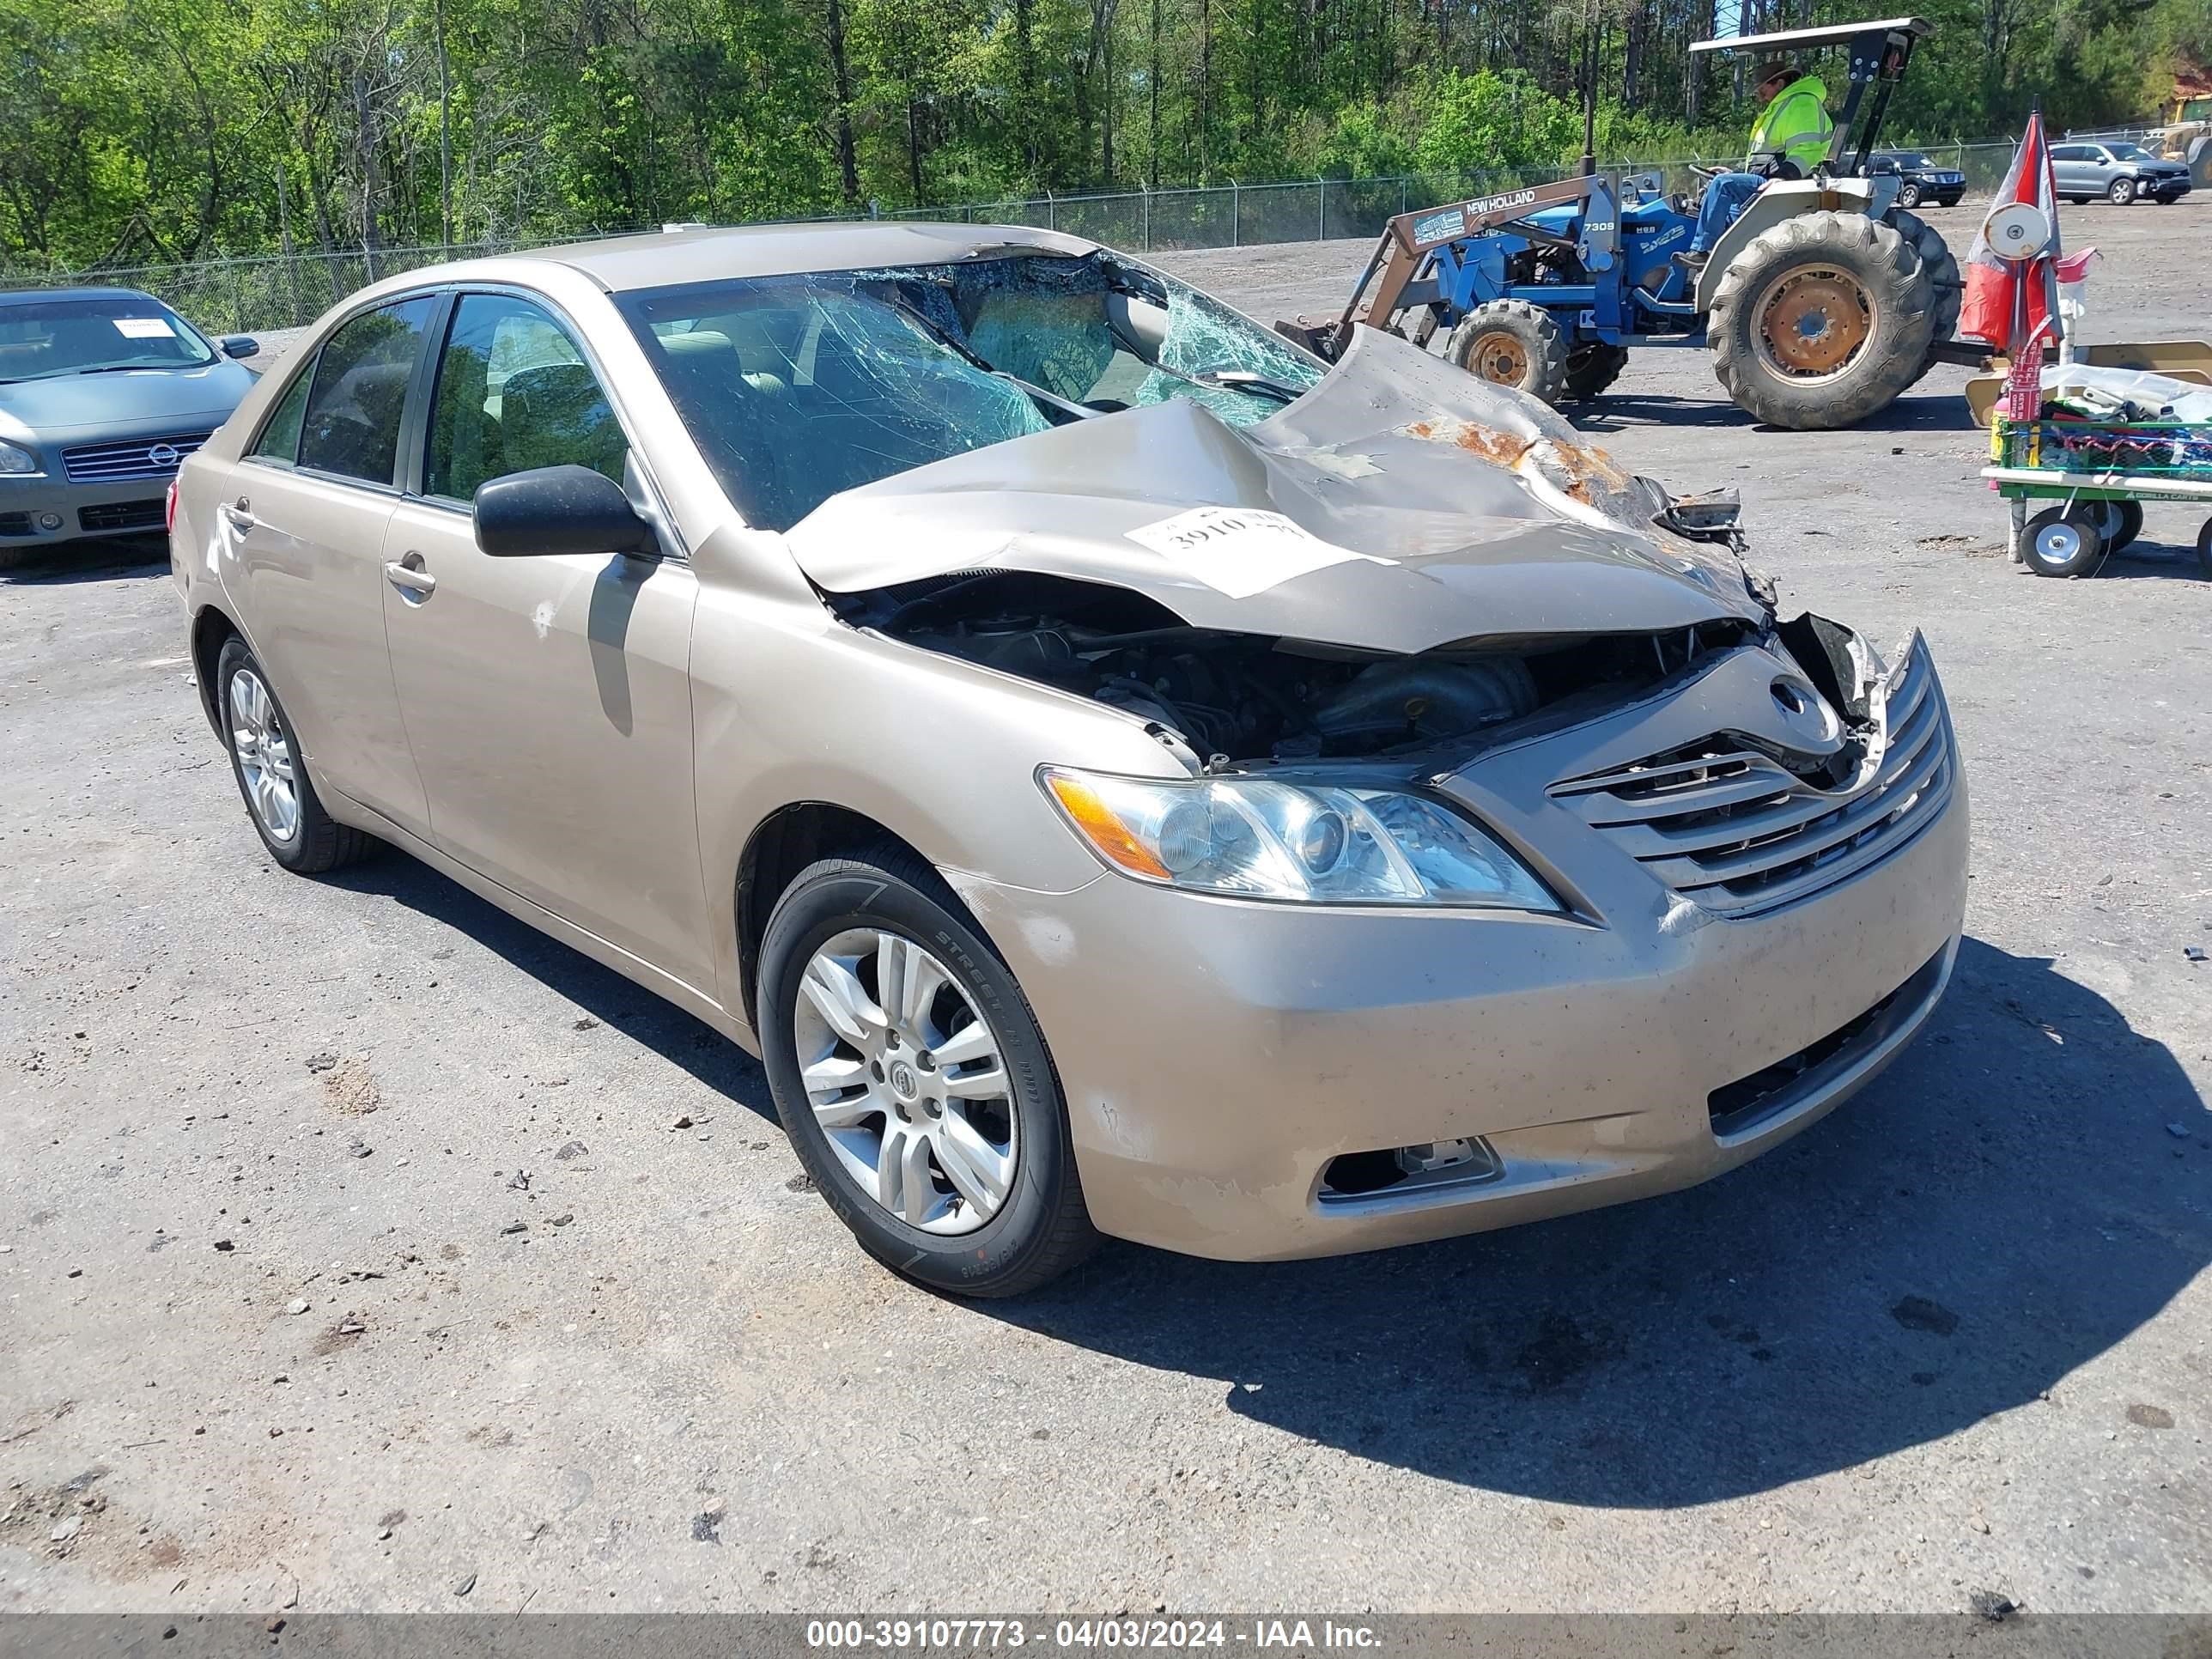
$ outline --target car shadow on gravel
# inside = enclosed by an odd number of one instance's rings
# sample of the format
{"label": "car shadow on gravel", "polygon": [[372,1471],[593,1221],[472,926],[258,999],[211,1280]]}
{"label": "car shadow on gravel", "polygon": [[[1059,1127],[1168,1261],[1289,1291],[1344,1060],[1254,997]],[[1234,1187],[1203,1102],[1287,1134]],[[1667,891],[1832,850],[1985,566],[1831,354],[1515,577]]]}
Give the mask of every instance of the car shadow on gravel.
{"label": "car shadow on gravel", "polygon": [[[2212,1119],[2171,1053],[2131,1030],[2113,1005],[2042,961],[1966,939],[1948,999],[1921,1037],[1881,1079],[1821,1124],[1751,1165],[1698,1189],[1554,1222],[1364,1256],[1285,1264],[1222,1264],[1118,1245],[1039,1296],[981,1310],[1064,1341],[1223,1383],[1224,1409],[1303,1438],[1470,1486],[1588,1506],[1673,1509],[1773,1489],[1939,1439],[1999,1412],[2089,1410],[2064,1384],[2069,1375],[2153,1318],[2212,1261]],[[2098,1405],[2120,1433],[2171,1421],[2176,1397]]]}
{"label": "car shadow on gravel", "polygon": [[774,1123],[769,1091],[758,1062],[702,1021],[574,949],[513,917],[426,865],[388,848],[367,861],[318,878],[326,884],[389,899],[447,926],[571,1002],[586,1017],[654,1052],[737,1104]]}
{"label": "car shadow on gravel", "polygon": [[167,542],[157,537],[108,540],[83,539],[47,547],[11,549],[0,542],[0,586],[48,586],[129,576],[167,576],[170,568]]}

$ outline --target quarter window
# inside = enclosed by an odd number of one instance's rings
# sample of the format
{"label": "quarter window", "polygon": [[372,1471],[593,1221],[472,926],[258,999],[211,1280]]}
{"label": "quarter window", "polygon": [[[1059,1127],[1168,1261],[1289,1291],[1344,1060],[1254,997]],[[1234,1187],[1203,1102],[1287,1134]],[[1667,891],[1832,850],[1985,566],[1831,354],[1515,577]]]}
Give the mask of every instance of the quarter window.
{"label": "quarter window", "polygon": [[514,472],[564,464],[582,465],[620,483],[623,477],[628,443],[604,389],[567,331],[542,306],[503,295],[466,295],[456,305],[441,358],[429,425],[424,489],[428,495],[466,502],[483,483]]}
{"label": "quarter window", "polygon": [[315,371],[312,363],[295,378],[262,429],[260,437],[251,453],[254,457],[290,466],[295,463],[298,453],[307,400]]}
{"label": "quarter window", "polygon": [[298,456],[300,466],[378,484],[392,483],[407,392],[434,301],[427,295],[372,311],[345,323],[322,347],[305,410]]}

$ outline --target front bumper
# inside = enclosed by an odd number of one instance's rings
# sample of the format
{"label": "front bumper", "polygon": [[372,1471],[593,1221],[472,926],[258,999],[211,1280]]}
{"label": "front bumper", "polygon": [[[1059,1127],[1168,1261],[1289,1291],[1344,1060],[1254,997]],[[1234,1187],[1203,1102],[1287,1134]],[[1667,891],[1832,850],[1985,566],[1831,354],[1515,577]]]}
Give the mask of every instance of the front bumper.
{"label": "front bumper", "polygon": [[2177,177],[2163,177],[2139,181],[2138,189],[2140,194],[2160,202],[2172,202],[2190,193],[2192,183],[2185,174]]}
{"label": "front bumper", "polygon": [[73,482],[64,477],[0,477],[0,550],[63,543],[82,538],[161,533],[168,476],[94,483]]}
{"label": "front bumper", "polygon": [[[1899,845],[1812,896],[1751,917],[1725,917],[1680,895],[1546,792],[1614,754],[1661,755],[1705,737],[1773,659],[1746,651],[1719,670],[1662,700],[1482,757],[1447,786],[1526,853],[1579,914],[1394,913],[1212,900],[1105,876],[1073,893],[1043,895],[960,876],[957,882],[1029,994],[1063,1081],[1085,1194],[1096,1224],[1109,1233],[1201,1255],[1258,1261],[1368,1249],[1524,1222],[1682,1188],[1734,1168],[1814,1122],[1878,1072],[1935,1007],[1957,949],[1966,892],[1967,811],[1962,780]],[[1480,1136],[1499,1167],[1346,1198],[1324,1188],[1339,1158]]]}

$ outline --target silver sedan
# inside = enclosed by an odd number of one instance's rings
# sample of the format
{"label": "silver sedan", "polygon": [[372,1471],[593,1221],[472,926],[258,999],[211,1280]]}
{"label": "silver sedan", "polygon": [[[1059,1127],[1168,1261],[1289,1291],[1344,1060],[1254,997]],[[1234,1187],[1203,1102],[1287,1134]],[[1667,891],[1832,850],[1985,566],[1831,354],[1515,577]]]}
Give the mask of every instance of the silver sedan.
{"label": "silver sedan", "polygon": [[224,422],[253,384],[253,375],[234,359],[254,355],[256,342],[244,335],[212,342],[156,298],[125,289],[0,292],[0,557],[80,538],[161,531],[166,488],[180,464]]}

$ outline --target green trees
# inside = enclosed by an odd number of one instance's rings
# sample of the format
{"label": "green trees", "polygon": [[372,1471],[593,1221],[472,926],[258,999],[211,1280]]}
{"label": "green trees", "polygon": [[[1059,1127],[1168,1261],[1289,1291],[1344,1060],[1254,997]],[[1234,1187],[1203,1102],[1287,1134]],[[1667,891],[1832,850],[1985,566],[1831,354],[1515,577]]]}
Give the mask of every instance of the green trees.
{"label": "green trees", "polygon": [[[1609,155],[1735,152],[1750,118],[1730,67],[1688,58],[1687,43],[1711,31],[1715,0],[1576,0],[1534,8],[1494,0],[0,0],[0,271],[41,271],[300,248],[348,249],[372,262],[400,245],[556,237],[676,220],[738,221],[1096,189],[1563,165],[1581,149],[1580,75],[1594,61],[1601,94],[1600,151]],[[2011,130],[2034,95],[2059,125],[2124,118],[2154,110],[2179,58],[2212,44],[2210,0],[1926,0],[1940,31],[1917,61],[1895,130],[1930,141]],[[1746,27],[1778,27],[1851,10],[1820,0],[1750,0]]]}

